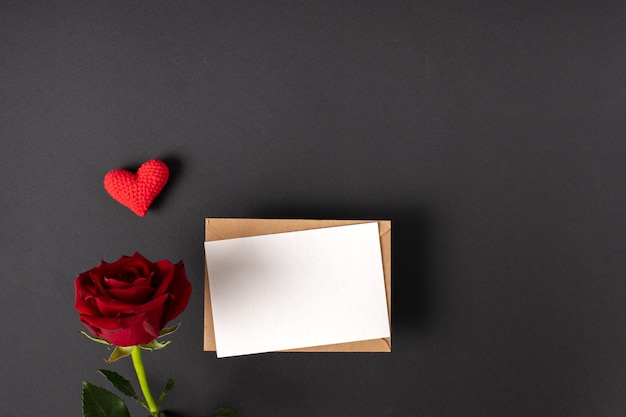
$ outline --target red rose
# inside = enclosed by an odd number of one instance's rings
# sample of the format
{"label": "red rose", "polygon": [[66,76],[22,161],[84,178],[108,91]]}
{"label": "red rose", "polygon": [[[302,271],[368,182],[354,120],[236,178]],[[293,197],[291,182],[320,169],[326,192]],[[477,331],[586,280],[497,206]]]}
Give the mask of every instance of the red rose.
{"label": "red rose", "polygon": [[178,316],[187,306],[191,292],[191,285],[187,277],[182,261],[176,264],[163,260],[153,263],[136,252],[131,257],[123,256],[115,262],[110,264],[102,261],[100,265],[79,275],[75,281],[76,298],[74,307],[80,314],[80,321],[96,336],[116,346],[129,346],[149,343],[158,337],[160,332],[168,322]]}

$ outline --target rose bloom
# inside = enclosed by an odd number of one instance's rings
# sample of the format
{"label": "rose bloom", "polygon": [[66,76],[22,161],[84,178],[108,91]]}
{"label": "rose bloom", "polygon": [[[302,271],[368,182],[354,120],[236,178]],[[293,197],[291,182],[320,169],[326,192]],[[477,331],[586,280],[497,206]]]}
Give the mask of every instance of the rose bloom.
{"label": "rose bloom", "polygon": [[80,314],[79,319],[94,335],[116,346],[130,346],[149,343],[158,337],[161,331],[169,321],[178,316],[187,306],[191,292],[191,285],[187,277],[182,261],[176,264],[163,260],[153,263],[136,252],[130,257],[124,256],[112,263],[101,262],[99,266],[82,273],[75,279],[75,308]]}

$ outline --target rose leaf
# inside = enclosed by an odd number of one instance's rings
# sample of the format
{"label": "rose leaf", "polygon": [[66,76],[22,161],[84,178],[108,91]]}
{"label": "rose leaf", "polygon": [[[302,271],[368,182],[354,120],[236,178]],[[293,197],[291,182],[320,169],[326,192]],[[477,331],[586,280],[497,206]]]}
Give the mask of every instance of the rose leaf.
{"label": "rose leaf", "polygon": [[168,380],[164,389],[160,395],[157,401],[157,405],[161,406],[160,405],[167,395],[170,392],[174,385],[174,379],[170,377]]}
{"label": "rose leaf", "polygon": [[104,369],[99,369],[98,372],[103,375],[106,379],[122,393],[133,398],[145,408],[149,410],[149,408],[145,402],[137,395],[131,383],[126,379],[124,377],[113,371],[108,370]]}
{"label": "rose leaf", "polygon": [[86,381],[83,381],[82,386],[82,409],[83,417],[130,417],[128,409],[122,400],[114,394],[104,389],[94,385]]}

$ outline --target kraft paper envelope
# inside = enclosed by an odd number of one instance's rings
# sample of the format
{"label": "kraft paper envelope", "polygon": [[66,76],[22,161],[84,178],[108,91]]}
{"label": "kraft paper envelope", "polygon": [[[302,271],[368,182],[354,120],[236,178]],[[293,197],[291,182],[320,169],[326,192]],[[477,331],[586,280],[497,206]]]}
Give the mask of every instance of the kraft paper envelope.
{"label": "kraft paper envelope", "polygon": [[[322,220],[262,219],[208,218],[205,221],[205,241],[212,241],[296,231],[373,222],[365,220]],[[386,338],[361,341],[288,350],[299,352],[391,352],[391,338]],[[377,221],[379,230],[388,315],[391,323],[391,220]],[[204,351],[216,351],[216,345],[206,263],[205,264]]]}

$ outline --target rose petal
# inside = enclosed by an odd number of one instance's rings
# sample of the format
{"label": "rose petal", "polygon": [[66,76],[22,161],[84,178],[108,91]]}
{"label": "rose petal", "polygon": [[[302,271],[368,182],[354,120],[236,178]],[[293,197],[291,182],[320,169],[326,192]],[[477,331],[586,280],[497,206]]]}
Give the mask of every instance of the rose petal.
{"label": "rose petal", "polygon": [[98,314],[98,309],[95,303],[95,297],[91,295],[87,294],[83,291],[77,289],[76,294],[75,304],[75,308],[79,313],[88,314]]}
{"label": "rose petal", "polygon": [[96,315],[107,318],[131,316],[155,310],[164,310],[167,299],[167,296],[163,296],[158,298],[153,299],[146,303],[137,305],[113,299],[94,298],[97,305],[98,312]]}
{"label": "rose petal", "polygon": [[130,257],[130,260],[134,263],[138,265],[142,265],[149,268],[151,270],[154,265],[154,263],[141,255],[140,253],[136,252]]}
{"label": "rose petal", "polygon": [[93,334],[117,346],[129,346],[141,344],[147,344],[158,337],[158,332],[144,324],[158,319],[156,311],[151,313],[144,313],[130,317],[125,317],[117,319],[113,318],[104,318],[81,315],[80,320]]}
{"label": "rose petal", "polygon": [[94,294],[98,294],[104,296],[109,296],[108,291],[104,285],[104,279],[102,273],[97,267],[87,272],[89,277],[89,278],[93,284],[94,288]]}
{"label": "rose petal", "polygon": [[78,276],[74,282],[75,288],[75,309],[81,313],[94,314],[98,311],[93,300],[94,294],[96,289],[88,274],[84,273]]}
{"label": "rose petal", "polygon": [[137,304],[141,304],[149,301],[154,293],[154,289],[152,287],[140,285],[136,285],[126,288],[111,288],[109,292],[112,298],[118,300],[128,303]]}
{"label": "rose petal", "polygon": [[141,277],[137,278],[130,282],[119,280],[113,277],[104,277],[104,286],[109,290],[116,288],[122,289],[137,286],[143,286],[150,287],[152,281],[151,277]]}
{"label": "rose petal", "polygon": [[[127,312],[129,314],[136,314],[144,312],[148,312],[158,310],[162,311],[166,308],[166,304],[168,300],[168,296],[167,294],[160,297],[154,298],[150,301],[144,304],[132,306]],[[160,330],[159,323],[155,321],[155,326],[159,327],[159,332]]]}
{"label": "rose petal", "polygon": [[125,256],[121,256],[118,260],[113,263],[109,264],[103,261],[101,264],[101,270],[102,276],[114,275],[122,271],[126,271],[136,276],[147,276],[152,269],[153,263],[142,256],[137,251],[132,257]]}
{"label": "rose petal", "polygon": [[160,260],[155,265],[155,281],[159,280],[153,284],[158,288],[155,292],[155,297],[162,295],[169,291],[170,285],[175,276],[176,269],[174,264],[173,264],[167,260]]}
{"label": "rose petal", "polygon": [[170,302],[166,312],[164,325],[182,313],[186,307],[189,301],[192,289],[191,283],[188,280],[183,262],[181,261],[175,265],[174,279],[172,281],[168,291],[170,295]]}

